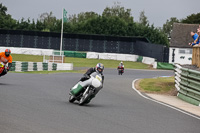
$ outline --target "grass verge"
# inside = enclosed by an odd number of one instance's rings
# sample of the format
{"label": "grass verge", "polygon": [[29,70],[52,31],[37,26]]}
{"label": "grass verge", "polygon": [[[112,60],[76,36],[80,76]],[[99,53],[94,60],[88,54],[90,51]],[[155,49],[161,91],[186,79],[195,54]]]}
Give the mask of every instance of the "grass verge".
{"label": "grass verge", "polygon": [[42,62],[43,60],[43,56],[35,55],[31,55],[17,54],[11,54],[13,59],[13,61],[17,61],[28,62]]}
{"label": "grass verge", "polygon": [[151,78],[143,79],[139,80],[136,84],[137,90],[138,88],[141,92],[150,93],[154,93],[163,94],[172,95],[176,95],[177,92],[176,91],[174,84],[175,84],[174,81],[175,81],[174,77],[160,77],[156,78]]}

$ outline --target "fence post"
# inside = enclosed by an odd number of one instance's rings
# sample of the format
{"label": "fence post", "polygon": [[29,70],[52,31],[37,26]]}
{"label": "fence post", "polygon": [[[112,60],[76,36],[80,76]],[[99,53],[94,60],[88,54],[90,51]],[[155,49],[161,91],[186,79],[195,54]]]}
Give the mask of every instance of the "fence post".
{"label": "fence post", "polygon": [[193,46],[192,60],[192,65],[195,65],[200,68],[200,45],[196,45],[198,46]]}

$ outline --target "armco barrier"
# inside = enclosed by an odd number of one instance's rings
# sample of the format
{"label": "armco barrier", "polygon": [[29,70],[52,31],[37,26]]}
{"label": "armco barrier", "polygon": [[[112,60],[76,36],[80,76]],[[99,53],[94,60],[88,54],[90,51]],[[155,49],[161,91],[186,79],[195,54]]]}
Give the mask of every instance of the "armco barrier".
{"label": "armco barrier", "polygon": [[176,64],[175,67],[175,86],[178,91],[178,95],[177,96],[181,99],[185,101],[195,105],[200,106],[200,72],[198,71],[193,70],[186,68],[181,67],[181,66]]}
{"label": "armco barrier", "polygon": [[11,66],[10,71],[19,71],[17,72],[26,71],[42,71],[46,70],[44,71],[60,70],[73,70],[73,64],[71,63],[51,63],[35,62],[24,62],[16,61],[12,63],[12,68]]}

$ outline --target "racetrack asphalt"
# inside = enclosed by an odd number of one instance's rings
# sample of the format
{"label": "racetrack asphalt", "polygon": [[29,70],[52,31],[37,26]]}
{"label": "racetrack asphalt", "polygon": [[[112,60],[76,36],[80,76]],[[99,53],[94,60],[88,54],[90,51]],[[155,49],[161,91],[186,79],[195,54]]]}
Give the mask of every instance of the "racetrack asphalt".
{"label": "racetrack asphalt", "polygon": [[123,76],[117,75],[117,70],[111,69],[105,69],[104,73],[105,77],[104,87],[91,102],[86,106],[80,106],[75,103],[73,104],[68,102],[68,97],[69,89],[81,78],[82,74],[74,73],[41,74],[8,73],[7,75],[0,78],[0,133],[108,133],[176,133],[199,133],[200,129],[199,124],[199,119],[192,117],[181,112],[142,97],[138,93],[132,89],[132,81],[141,78],[148,78],[162,76],[174,76],[173,71],[136,70],[126,70]]}

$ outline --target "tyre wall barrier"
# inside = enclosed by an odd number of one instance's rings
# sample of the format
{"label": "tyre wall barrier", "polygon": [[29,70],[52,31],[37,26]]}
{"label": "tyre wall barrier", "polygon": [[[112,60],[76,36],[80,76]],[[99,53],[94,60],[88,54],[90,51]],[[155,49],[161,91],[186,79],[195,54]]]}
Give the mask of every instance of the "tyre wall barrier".
{"label": "tyre wall barrier", "polygon": [[12,68],[11,66],[10,71],[15,71],[19,72],[24,71],[42,71],[46,70],[44,71],[60,70],[73,70],[73,64],[71,63],[52,63],[36,62],[24,62],[16,61],[12,63]]}
{"label": "tyre wall barrier", "polygon": [[181,66],[176,64],[175,67],[174,72],[175,70],[175,86],[178,91],[178,95],[177,96],[181,99],[185,101],[195,105],[200,106],[200,72],[198,71],[193,70],[186,68],[181,67]]}

